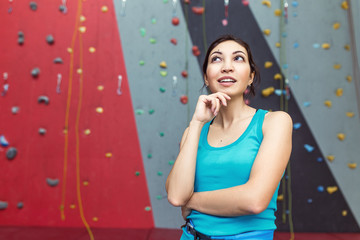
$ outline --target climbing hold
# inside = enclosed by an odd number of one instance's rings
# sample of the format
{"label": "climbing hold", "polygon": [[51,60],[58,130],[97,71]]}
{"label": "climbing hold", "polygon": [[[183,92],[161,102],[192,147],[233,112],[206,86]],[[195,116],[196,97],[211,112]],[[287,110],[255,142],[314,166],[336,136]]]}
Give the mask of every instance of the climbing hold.
{"label": "climbing hold", "polygon": [[85,135],[90,135],[91,134],[91,130],[89,129],[85,129],[84,132]]}
{"label": "climbing hold", "polygon": [[97,217],[93,217],[92,219],[95,223],[96,221],[97,223],[98,219]]}
{"label": "climbing hold", "polygon": [[152,158],[152,154],[150,152],[147,156],[148,159],[151,159]]}
{"label": "climbing hold", "polygon": [[86,27],[85,26],[81,26],[77,29],[82,33],[85,33],[86,31]]}
{"label": "climbing hold", "polygon": [[312,152],[314,149],[314,147],[308,144],[304,144],[304,148],[309,152]]}
{"label": "climbing hold", "polygon": [[30,9],[34,11],[38,10],[37,9],[37,3],[35,2],[30,2]]}
{"label": "climbing hold", "polygon": [[332,101],[330,100],[326,100],[325,102],[324,100],[324,105],[328,107],[329,108],[333,107],[332,106]]}
{"label": "climbing hold", "polygon": [[108,11],[108,7],[106,6],[102,6],[101,9],[102,12],[104,13]]}
{"label": "climbing hold", "polygon": [[46,181],[49,186],[54,187],[58,185],[59,183],[59,179],[56,179],[46,178]]}
{"label": "climbing hold", "polygon": [[295,49],[299,47],[299,43],[295,42],[293,45],[293,46]]}
{"label": "climbing hold", "polygon": [[173,45],[177,45],[177,39],[173,38],[171,38],[170,41]]}
{"label": "climbing hold", "polygon": [[242,4],[245,6],[248,6],[249,5],[249,1],[247,0],[242,0]]}
{"label": "climbing hold", "polygon": [[271,30],[270,29],[267,29],[263,30],[263,33],[267,36],[269,36],[271,32]]}
{"label": "climbing hold", "polygon": [[165,61],[163,61],[160,63],[160,67],[163,68],[167,68],[167,65]]}
{"label": "climbing hold", "polygon": [[347,44],[344,46],[345,50],[350,51],[350,45]]}
{"label": "climbing hold", "polygon": [[70,48],[67,48],[68,53],[73,53],[73,49],[69,47]]}
{"label": "climbing hold", "polygon": [[274,93],[278,96],[282,96],[280,95],[283,94],[285,95],[286,94],[286,90],[276,89]]}
{"label": "climbing hold", "polygon": [[309,204],[313,202],[314,201],[310,198],[308,199],[307,200],[307,201]]}
{"label": "climbing hold", "polygon": [[341,69],[342,65],[340,64],[334,64],[333,68],[337,70],[340,69]]}
{"label": "climbing hold", "polygon": [[325,189],[324,188],[322,185],[319,185],[317,188],[318,191],[320,192],[324,192]]}
{"label": "climbing hold", "polygon": [[20,108],[16,106],[14,106],[11,108],[12,114],[17,114],[19,112]]}
{"label": "climbing hold", "polygon": [[167,163],[172,166],[174,163],[174,162],[175,161],[171,160]]}
{"label": "climbing hold", "polygon": [[188,76],[188,72],[185,70],[184,69],[181,73],[181,75],[185,78],[189,77]]}
{"label": "climbing hold", "polygon": [[346,78],[347,81],[350,82],[352,81],[352,78],[349,74]]}
{"label": "climbing hold", "polygon": [[166,77],[167,75],[167,71],[160,71],[160,75],[163,77]]}
{"label": "climbing hold", "polygon": [[343,95],[343,89],[341,88],[337,88],[339,89],[336,89],[335,93],[337,97],[339,97]]}
{"label": "climbing hold", "polygon": [[192,6],[192,12],[198,15],[202,15],[204,12],[204,7],[198,7],[194,6],[193,8]]}
{"label": "climbing hold", "polygon": [[158,195],[156,196],[157,200],[161,200],[163,197],[160,195]]}
{"label": "climbing hold", "polygon": [[40,69],[36,67],[37,68],[34,68],[31,72],[31,74],[33,78],[37,78],[38,77],[40,73]]}
{"label": "climbing hold", "polygon": [[190,4],[190,0],[184,0],[185,5],[186,4]]}
{"label": "climbing hold", "polygon": [[154,38],[150,38],[149,41],[151,44],[155,44],[156,43],[156,39]]}
{"label": "climbing hold", "polygon": [[282,75],[279,73],[278,73],[274,75],[274,80],[281,80],[282,79]]}
{"label": "climbing hold", "polygon": [[45,135],[46,133],[46,129],[44,128],[39,128],[38,133],[41,135]]}
{"label": "climbing hold", "polygon": [[269,68],[273,66],[273,63],[270,61],[266,61],[264,65],[265,68]]}
{"label": "climbing hold", "polygon": [[188,96],[184,95],[180,97],[180,102],[183,104],[187,104],[188,100]]}
{"label": "climbing hold", "polygon": [[176,26],[178,25],[180,21],[179,18],[175,17],[173,17],[172,19],[172,23],[175,27]]}
{"label": "climbing hold", "polygon": [[305,107],[309,107],[311,104],[311,102],[304,102],[303,105]]}
{"label": "climbing hold", "polygon": [[354,115],[354,112],[346,112],[346,116],[351,118],[354,117],[355,113]]}
{"label": "climbing hold", "polygon": [[89,50],[90,53],[93,53],[97,50],[93,47],[90,47]]}
{"label": "climbing hold", "polygon": [[102,107],[97,107],[96,110],[97,113],[103,113],[103,111],[104,111]]}
{"label": "climbing hold", "polygon": [[282,13],[281,9],[277,9],[274,11],[274,15],[277,16],[281,16]]}
{"label": "climbing hold", "polygon": [[156,24],[157,21],[156,18],[152,18],[151,20],[152,24]]}
{"label": "climbing hold", "polygon": [[155,111],[154,109],[151,109],[147,112],[152,115]]}
{"label": "climbing hold", "polygon": [[0,138],[0,142],[1,146],[5,147],[9,146],[9,144],[4,135],[1,135]]}
{"label": "climbing hold", "polygon": [[294,123],[293,126],[294,129],[296,130],[300,128],[301,127],[301,123]]}
{"label": "climbing hold", "polygon": [[104,90],[104,86],[103,85],[99,85],[97,88],[98,91],[103,91]]}
{"label": "climbing hold", "polygon": [[314,43],[313,46],[313,48],[317,49],[320,48],[320,44],[316,43]]}
{"label": "climbing hold", "polygon": [[269,9],[271,6],[271,1],[267,0],[263,0],[262,3],[264,5],[268,7]]}
{"label": "climbing hold", "polygon": [[328,161],[333,162],[333,160],[336,158],[332,155],[328,155],[327,157],[326,155],[326,158]]}
{"label": "climbing hold", "polygon": [[163,137],[165,135],[164,132],[160,132],[159,135],[161,137]]}
{"label": "climbing hold", "polygon": [[201,52],[200,51],[198,47],[199,46],[194,45],[192,48],[192,52],[194,56],[199,56]]}
{"label": "climbing hold", "polygon": [[343,210],[342,212],[342,216],[345,216],[343,217],[347,216],[348,212],[347,214],[347,210]]}
{"label": "climbing hold", "polygon": [[79,19],[80,19],[80,22],[85,22],[86,21],[86,17],[82,15],[81,15]]}
{"label": "climbing hold", "polygon": [[144,60],[140,60],[139,63],[140,66],[142,66],[146,63],[145,62]]}
{"label": "climbing hold", "polygon": [[279,48],[281,47],[281,43],[280,42],[276,42],[275,45],[278,49]]}
{"label": "climbing hold", "polygon": [[54,38],[51,34],[46,37],[46,42],[50,45],[54,44]]}
{"label": "climbing hold", "polygon": [[112,157],[112,153],[109,152],[105,154],[105,157],[110,158]]}
{"label": "climbing hold", "polygon": [[164,93],[166,90],[165,88],[161,87],[159,89],[160,92]]}
{"label": "climbing hold", "polygon": [[8,207],[8,203],[4,201],[0,201],[0,210],[3,210],[7,208]]}
{"label": "climbing hold", "polygon": [[38,103],[41,104],[42,103],[46,105],[50,104],[49,103],[49,98],[46,96],[40,96],[38,99]]}
{"label": "climbing hold", "polygon": [[347,1],[344,1],[341,3],[341,7],[345,10],[347,10],[349,7]]}
{"label": "climbing hold", "polygon": [[299,75],[294,75],[293,78],[295,80],[299,80],[300,76],[299,78]]}
{"label": "climbing hold", "polygon": [[318,157],[317,160],[317,162],[322,162],[323,160],[323,158],[322,157]]}
{"label": "climbing hold", "polygon": [[283,64],[282,68],[283,66],[283,69],[288,69],[288,64]]}
{"label": "climbing hold", "polygon": [[283,194],[279,194],[277,198],[277,201],[282,201],[284,199],[284,195]]}
{"label": "climbing hold", "polygon": [[337,138],[341,141],[345,140],[346,136],[344,133],[338,133],[337,136]]}
{"label": "climbing hold", "polygon": [[300,4],[298,2],[294,0],[292,3],[293,8],[294,7],[296,7]]}
{"label": "climbing hold", "polygon": [[78,68],[77,71],[78,74],[82,74],[83,72],[81,68]]}
{"label": "climbing hold", "polygon": [[86,186],[90,185],[89,184],[89,182],[87,181],[83,181],[83,185]]}
{"label": "climbing hold", "polygon": [[262,90],[262,95],[263,97],[267,97],[274,93],[275,89],[274,87],[269,87],[267,88]]}
{"label": "climbing hold", "polygon": [[135,114],[140,115],[142,115],[144,112],[145,111],[141,109],[137,109],[136,111],[135,109]]}
{"label": "climbing hold", "polygon": [[23,202],[18,202],[17,207],[18,209],[22,209],[24,206]]}
{"label": "climbing hold", "polygon": [[159,171],[157,173],[158,176],[162,176],[163,174],[163,172]]}
{"label": "climbing hold", "polygon": [[63,62],[62,58],[58,57],[56,58],[52,61],[56,64],[63,64]]}
{"label": "climbing hold", "polygon": [[146,206],[148,207],[145,207],[145,211],[151,211],[151,207],[150,206]]}
{"label": "climbing hold", "polygon": [[70,209],[75,209],[76,207],[76,205],[74,204],[70,204]]}
{"label": "climbing hold", "polygon": [[330,48],[330,44],[328,43],[324,43],[321,45],[323,49],[329,49]]}
{"label": "climbing hold", "polygon": [[138,172],[137,170],[135,173],[135,176],[139,176],[140,174],[139,170]]}
{"label": "climbing hold", "polygon": [[327,191],[330,195],[331,194],[337,191],[338,189],[338,187],[336,186],[329,186],[327,187]]}
{"label": "climbing hold", "polygon": [[146,34],[146,29],[144,28],[140,28],[140,33],[143,38]]}
{"label": "climbing hold", "polygon": [[18,43],[19,45],[23,45],[24,43],[24,33],[21,31],[19,31],[18,34]]}
{"label": "climbing hold", "polygon": [[340,28],[340,24],[341,23],[337,22],[333,24],[333,29],[337,30],[338,29]]}
{"label": "climbing hold", "polygon": [[355,169],[357,167],[357,163],[348,163],[347,166],[351,169]]}

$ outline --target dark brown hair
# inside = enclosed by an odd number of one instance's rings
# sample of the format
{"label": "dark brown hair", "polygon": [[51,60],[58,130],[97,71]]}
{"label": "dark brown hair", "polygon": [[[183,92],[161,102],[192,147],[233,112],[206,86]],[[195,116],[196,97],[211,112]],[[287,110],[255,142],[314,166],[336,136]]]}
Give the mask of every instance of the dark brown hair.
{"label": "dark brown hair", "polygon": [[245,48],[248,54],[248,58],[250,67],[250,73],[254,73],[254,77],[253,82],[250,86],[249,89],[249,94],[253,95],[254,97],[255,93],[255,89],[254,85],[260,83],[260,73],[258,68],[253,59],[253,58],[249,45],[244,41],[243,40],[232,35],[223,35],[217,39],[213,42],[212,42],[207,51],[205,57],[203,64],[203,74],[206,75],[207,68],[208,64],[209,56],[212,50],[218,45],[223,42],[228,41],[234,41],[241,45],[241,46]]}

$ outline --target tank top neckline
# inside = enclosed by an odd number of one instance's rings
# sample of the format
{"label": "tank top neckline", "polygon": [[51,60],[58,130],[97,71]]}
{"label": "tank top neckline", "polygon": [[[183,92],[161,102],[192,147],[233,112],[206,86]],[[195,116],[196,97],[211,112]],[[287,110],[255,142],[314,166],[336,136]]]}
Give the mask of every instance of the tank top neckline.
{"label": "tank top neckline", "polygon": [[205,125],[206,127],[204,134],[203,141],[204,145],[209,149],[214,150],[221,150],[229,148],[235,145],[239,142],[242,141],[251,129],[254,124],[255,124],[255,120],[257,116],[260,111],[257,111],[260,109],[256,109],[256,111],[247,127],[244,132],[240,135],[238,139],[237,139],[233,142],[227,145],[220,147],[215,147],[211,146],[208,142],[208,136],[210,125],[213,121],[209,122]]}

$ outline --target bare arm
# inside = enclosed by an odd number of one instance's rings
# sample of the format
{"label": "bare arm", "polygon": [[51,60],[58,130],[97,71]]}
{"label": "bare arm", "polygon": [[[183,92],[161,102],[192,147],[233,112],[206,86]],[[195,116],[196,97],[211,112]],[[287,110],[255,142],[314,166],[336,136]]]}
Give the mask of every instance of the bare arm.
{"label": "bare arm", "polygon": [[[289,115],[283,112],[276,112],[272,113],[268,113],[265,119],[263,127],[264,137],[258,153],[254,162],[250,175],[249,181],[245,184],[225,189],[205,192],[197,192],[192,195],[185,208],[196,210],[203,213],[219,216],[236,216],[254,214],[258,214],[266,209],[277,187],[289,160],[292,146],[292,121]],[[187,210],[183,209],[183,213]]]}

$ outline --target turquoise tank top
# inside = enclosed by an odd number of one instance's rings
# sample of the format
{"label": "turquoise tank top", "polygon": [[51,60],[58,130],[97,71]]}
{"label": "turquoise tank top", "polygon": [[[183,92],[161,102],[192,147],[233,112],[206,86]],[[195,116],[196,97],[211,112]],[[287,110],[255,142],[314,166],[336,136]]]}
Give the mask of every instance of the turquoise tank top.
{"label": "turquoise tank top", "polygon": [[[194,192],[199,192],[216,190],[244,184],[248,181],[251,169],[263,138],[262,127],[265,115],[268,111],[258,109],[244,133],[234,142],[224,147],[213,147],[208,144],[207,137],[210,125],[210,122],[204,125],[201,132],[198,149],[196,166]],[[188,217],[193,223],[196,230],[206,235],[215,236],[232,235],[250,231],[276,229],[275,220],[275,212],[277,208],[277,197],[279,186],[278,186],[266,210],[256,215],[248,215],[233,217],[220,217],[206,214],[193,210]]]}

